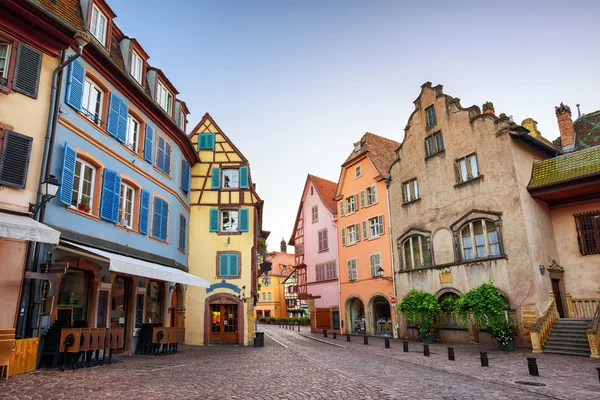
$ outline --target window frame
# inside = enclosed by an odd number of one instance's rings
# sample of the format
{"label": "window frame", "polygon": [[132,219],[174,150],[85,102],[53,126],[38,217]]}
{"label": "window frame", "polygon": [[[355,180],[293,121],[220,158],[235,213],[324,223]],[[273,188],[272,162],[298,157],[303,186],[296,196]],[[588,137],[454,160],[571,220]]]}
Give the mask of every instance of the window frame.
{"label": "window frame", "polygon": [[[383,214],[381,214],[368,219],[368,231],[370,239],[375,239],[380,237],[385,234],[385,230],[384,226],[385,226],[384,218]],[[375,227],[377,231],[377,234],[372,234]]]}
{"label": "window frame", "polygon": [[[425,158],[427,159],[439,154],[445,151],[445,148],[443,139],[443,135],[441,130],[425,137],[424,142],[425,140]],[[429,147],[430,141],[432,146],[432,150],[430,152],[430,145]],[[437,138],[441,138],[441,147],[440,142]]]}
{"label": "window frame", "polygon": [[[159,79],[157,79],[157,87],[156,100],[159,105],[168,115],[172,117],[173,107],[173,103],[174,97],[165,84]],[[164,99],[164,104],[162,103]]]}
{"label": "window frame", "polygon": [[[435,109],[435,105],[430,105],[429,107],[425,108],[426,118],[426,124],[427,128],[434,127],[437,123],[437,114]],[[431,121],[430,114],[431,109],[432,111],[433,109],[433,121]]]}
{"label": "window frame", "polygon": [[[136,51],[132,49],[131,52],[132,52],[130,70],[130,74],[134,79],[137,82],[142,86],[144,60],[142,58]],[[136,64],[139,59],[139,78],[137,75],[137,64]]]}
{"label": "window frame", "polygon": [[0,78],[6,80],[6,85],[2,86],[8,86],[9,75],[12,70],[11,65],[12,50],[14,46],[14,42],[6,40],[0,35],[0,45],[5,45],[7,49],[6,55],[4,57],[5,62],[4,67],[4,71],[0,74]]}
{"label": "window frame", "polygon": [[[574,214],[573,216],[575,221],[578,247],[581,255],[583,256],[600,254],[600,211],[597,210]],[[591,237],[592,241],[591,246],[587,245],[590,241],[585,239]],[[584,223],[590,224],[591,227],[584,226]],[[592,247],[595,243],[595,249]]]}
{"label": "window frame", "polygon": [[[477,153],[473,152],[463,157],[457,158],[454,163],[455,169],[455,176],[457,185],[463,184],[482,177],[478,163]],[[467,179],[463,179],[463,170],[460,163],[464,161],[466,178]],[[476,175],[473,174],[473,158],[475,162]]]}
{"label": "window frame", "polygon": [[[92,171],[92,178],[90,182],[90,186],[91,188],[89,197],[87,195],[89,201],[88,205],[91,211],[93,208],[93,202],[95,193],[96,177],[97,172],[98,168],[89,162],[77,156],[76,161],[76,171],[77,169],[77,162],[80,162],[81,165],[79,173],[80,173],[78,187],[77,194],[77,201],[75,205],[72,204],[73,200],[72,199],[70,207],[77,209],[80,203],[82,198],[83,182],[81,170],[85,167],[89,167]],[[75,190],[75,182],[72,189]],[[73,195],[73,191],[71,194],[71,200]],[[74,180],[76,176],[74,172]]]}
{"label": "window frame", "polygon": [[[378,265],[380,269],[381,267],[382,269],[382,261],[381,256],[382,258],[382,253],[380,252],[377,252],[369,254],[369,261],[371,276],[372,278],[376,277],[383,276],[384,272],[379,273],[377,268],[377,271],[374,266]],[[376,255],[379,262],[378,264],[374,264],[373,261],[375,258]]]}
{"label": "window frame", "polygon": [[[136,188],[127,183],[121,180],[121,184],[119,198],[119,217],[117,223],[120,226],[129,229],[133,229],[135,217],[135,210]],[[131,193],[131,202],[130,219],[130,223],[126,225],[121,224],[122,218],[123,213],[125,212],[123,208],[124,202],[122,193],[125,187],[125,191]]]}
{"label": "window frame", "polygon": [[318,222],[318,205],[313,205],[311,208],[311,217],[312,223],[314,223]]}
{"label": "window frame", "polygon": [[[240,170],[235,168],[227,168],[221,170],[221,189],[227,190],[238,189],[239,189],[240,183]],[[238,173],[237,174],[237,186],[225,186],[225,183],[226,173],[232,173],[234,172]],[[230,184],[235,181],[230,176]]]}
{"label": "window frame", "polygon": [[[242,253],[239,251],[217,251],[216,258],[216,277],[220,279],[240,279],[242,276]],[[221,255],[237,255],[237,275],[220,275],[220,265]],[[266,293],[262,291],[263,295]]]}
{"label": "window frame", "polygon": [[[102,118],[104,111],[104,104],[106,96],[105,90],[87,72],[84,79],[81,112],[84,116],[98,126],[102,126],[103,122]],[[95,105],[98,110],[93,111],[89,109],[92,91],[93,88],[100,93],[99,99],[95,100]],[[86,89],[89,85],[89,89],[87,89],[88,95],[87,102],[86,99]]]}
{"label": "window frame", "polygon": [[[346,235],[347,239],[346,240],[346,246],[354,245],[360,241],[360,234],[359,229],[360,231],[360,226],[357,224],[353,224],[346,227]],[[349,240],[351,239],[350,228],[354,229],[353,230],[353,233],[352,238],[354,238],[354,241]]]}
{"label": "window frame", "polygon": [[355,165],[355,179],[362,177],[362,169],[361,165],[357,165],[356,167]]}
{"label": "window frame", "polygon": [[[402,197],[403,205],[412,203],[421,199],[420,194],[418,179],[415,177],[402,182]],[[410,188],[407,190],[407,186]]]}
{"label": "window frame", "polygon": [[[498,222],[488,219],[480,217],[481,218],[474,218],[464,223],[458,230],[458,234],[460,246],[460,252],[461,260],[465,262],[473,262],[486,259],[499,257],[503,257],[503,247],[501,243],[502,239],[500,232],[500,226]],[[474,228],[476,223],[481,224],[481,230],[484,241],[483,245],[481,244],[477,244],[475,237],[476,236]],[[496,242],[490,244],[487,227],[488,223],[493,224],[495,229],[488,232],[496,232]],[[468,227],[469,231],[470,247],[465,247],[465,237],[463,233]],[[472,258],[467,258],[465,254],[465,248],[471,249],[472,254]],[[491,254],[491,245],[496,245],[498,249],[498,254]],[[479,256],[478,251],[482,246],[485,250],[485,256]]]}
{"label": "window frame", "polygon": [[[219,210],[219,232],[224,233],[235,233],[240,232],[239,229],[240,218],[239,217],[239,209],[221,209],[223,210]],[[224,230],[223,228],[224,212],[231,213],[235,212],[237,215],[236,229],[234,230]],[[230,219],[233,216],[229,216]]]}
{"label": "window frame", "polygon": [[318,237],[318,252],[320,253],[325,252],[329,250],[328,241],[328,232],[327,228],[322,229],[317,231]]}
{"label": "window frame", "polygon": [[[348,281],[358,281],[358,259],[356,257],[348,259],[347,263]],[[350,266],[351,262],[353,265],[353,267]]]}
{"label": "window frame", "polygon": [[[130,113],[128,113],[127,132],[126,141],[125,146],[137,154],[140,150],[140,134],[142,123],[134,116]],[[130,142],[131,126],[132,121],[137,125],[137,132],[134,132],[133,137],[134,135],[134,142]]]}
{"label": "window frame", "polygon": [[373,205],[378,203],[377,189],[376,184],[374,184],[369,186],[365,189],[366,197],[366,205],[369,206]]}
{"label": "window frame", "polygon": [[[161,134],[157,129],[155,135],[153,146],[154,153],[154,163],[153,161],[154,168],[168,178],[171,179],[171,175],[173,171],[172,164],[172,151],[173,147],[171,143],[166,136]],[[158,168],[159,150],[159,136],[163,139],[165,143],[165,151],[163,151],[165,158],[166,156],[166,147],[168,144],[169,154],[169,171],[168,173],[159,167]],[[167,165],[165,164],[166,158],[163,162],[163,166]]]}
{"label": "window frame", "polygon": [[[431,237],[422,233],[413,233],[405,237],[400,241],[398,250],[400,262],[400,270],[410,271],[416,269],[429,268],[435,265],[433,257],[433,253]],[[415,255],[415,246],[414,241],[418,241],[419,265],[416,264]],[[424,242],[427,245],[429,254],[429,265],[425,261]],[[410,265],[408,262],[407,255],[405,249],[407,242],[410,250]]]}
{"label": "window frame", "polygon": [[[89,31],[92,36],[105,47],[108,47],[107,43],[109,23],[109,19],[107,15],[102,11],[100,9],[96,4],[92,4],[92,8],[90,16],[90,22]],[[98,21],[96,21],[96,28],[98,28],[98,23],[100,22],[100,18],[103,17],[105,21],[104,27],[104,31],[102,33],[102,39],[95,35],[100,32],[94,32],[93,26],[94,22],[94,11],[97,11]]]}
{"label": "window frame", "polygon": [[[344,203],[346,208],[346,212],[345,215],[347,216],[352,214],[358,211],[358,201],[356,193],[355,193],[344,199]],[[352,204],[354,210],[350,210]],[[349,202],[351,198],[352,202]]]}

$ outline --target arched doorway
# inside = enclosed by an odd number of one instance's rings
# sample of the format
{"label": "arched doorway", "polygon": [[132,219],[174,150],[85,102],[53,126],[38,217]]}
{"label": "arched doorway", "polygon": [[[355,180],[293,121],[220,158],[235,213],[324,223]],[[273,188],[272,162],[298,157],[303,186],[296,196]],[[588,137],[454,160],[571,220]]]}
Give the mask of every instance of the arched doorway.
{"label": "arched doorway", "polygon": [[364,305],[360,298],[356,297],[348,300],[347,314],[348,318],[347,319],[349,323],[347,329],[350,333],[361,334],[366,334],[366,325]]}
{"label": "arched doorway", "polygon": [[392,318],[391,307],[389,302],[387,298],[383,296],[376,296],[371,299],[371,307],[373,318],[373,331],[375,335],[392,336]]}
{"label": "arched doorway", "polygon": [[244,344],[243,334],[244,330],[244,303],[237,297],[233,295],[221,293],[217,293],[207,298],[205,302],[205,317],[204,340],[205,344]]}

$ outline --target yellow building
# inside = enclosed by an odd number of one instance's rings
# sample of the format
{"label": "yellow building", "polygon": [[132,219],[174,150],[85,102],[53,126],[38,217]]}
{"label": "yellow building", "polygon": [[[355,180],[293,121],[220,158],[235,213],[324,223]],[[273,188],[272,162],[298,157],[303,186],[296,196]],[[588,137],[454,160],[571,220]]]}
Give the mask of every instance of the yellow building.
{"label": "yellow building", "polygon": [[207,113],[189,136],[198,151],[200,161],[192,168],[191,197],[191,212],[189,228],[189,253],[188,264],[190,273],[211,281],[209,289],[189,287],[186,296],[186,342],[190,344],[237,344],[247,346],[254,334],[254,298],[256,294],[257,258],[258,240],[260,236],[263,202],[255,191],[249,167],[249,162]]}
{"label": "yellow building", "polygon": [[259,296],[256,308],[256,318],[266,317],[281,318],[286,318],[290,316],[287,311],[287,304],[284,296],[285,290],[283,283],[292,271],[295,263],[295,258],[294,254],[285,252],[285,241],[282,242],[282,252],[272,252],[265,260],[272,263],[271,270],[268,274],[262,275],[259,280],[259,289],[258,294]]}

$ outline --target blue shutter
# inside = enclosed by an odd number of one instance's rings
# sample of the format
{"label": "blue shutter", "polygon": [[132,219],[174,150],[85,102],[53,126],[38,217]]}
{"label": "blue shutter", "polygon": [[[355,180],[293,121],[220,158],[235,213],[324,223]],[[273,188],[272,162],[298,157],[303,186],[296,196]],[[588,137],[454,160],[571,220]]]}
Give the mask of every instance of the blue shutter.
{"label": "blue shutter", "polygon": [[165,241],[167,240],[168,228],[169,206],[169,205],[165,200],[161,200],[162,203],[161,220],[160,238]]}
{"label": "blue shutter", "polygon": [[157,197],[154,197],[153,204],[152,230],[152,236],[156,238],[160,238],[161,222],[162,206],[161,199]]}
{"label": "blue shutter", "polygon": [[209,228],[210,232],[218,232],[219,230],[219,210],[217,209],[210,209],[210,217]]}
{"label": "blue shutter", "polygon": [[102,189],[100,211],[100,216],[101,218],[111,222],[116,223],[118,218],[118,214],[120,190],[120,183],[121,179],[117,173],[108,169],[104,169]]}
{"label": "blue shutter", "polygon": [[73,185],[74,185],[74,178],[77,154],[73,147],[72,147],[67,143],[65,141],[64,151],[60,189],[59,200],[63,203],[67,205],[71,205]]}
{"label": "blue shutter", "polygon": [[121,142],[126,144],[127,136],[128,114],[128,108],[125,102],[121,100],[119,112],[118,130],[117,139]]}
{"label": "blue shutter", "polygon": [[183,250],[184,252],[186,249],[186,219],[184,215],[180,213],[179,232],[179,249]]}
{"label": "blue shutter", "polygon": [[210,149],[214,151],[215,147],[215,135],[214,133],[210,133],[207,137],[207,148]]}
{"label": "blue shutter", "polygon": [[229,254],[229,276],[237,276],[238,274],[238,254]]}
{"label": "blue shutter", "polygon": [[155,165],[159,170],[164,171],[164,163],[165,153],[164,149],[165,145],[165,141],[163,137],[159,135],[157,135],[156,146],[157,144],[157,149]]}
{"label": "blue shutter", "polygon": [[212,168],[212,175],[211,179],[212,185],[212,189],[219,189],[220,187],[220,168],[214,167],[216,168]]}
{"label": "blue shutter", "polygon": [[109,134],[115,138],[118,138],[119,134],[119,122],[121,106],[122,101],[118,96],[113,93],[110,94],[110,99],[108,115],[108,119],[106,129]]}
{"label": "blue shutter", "polygon": [[171,160],[171,147],[169,142],[165,140],[164,161],[164,168],[163,172],[170,176]]}
{"label": "blue shutter", "polygon": [[148,227],[150,208],[150,192],[146,190],[142,190],[141,193],[140,205],[139,224],[139,232],[143,234],[148,234]]}
{"label": "blue shutter", "polygon": [[247,208],[241,208],[239,211],[239,231],[242,232],[248,232],[249,226],[249,209]]}
{"label": "blue shutter", "polygon": [[201,134],[199,135],[198,150],[201,150],[206,148],[206,136],[205,134]]}
{"label": "blue shutter", "polygon": [[199,150],[206,149],[214,150],[215,146],[215,134],[213,133],[207,133],[205,134],[200,134],[199,137]]}
{"label": "blue shutter", "polygon": [[219,275],[222,276],[228,276],[228,272],[229,270],[228,266],[229,260],[229,254],[220,254],[219,257]]}
{"label": "blue shutter", "polygon": [[65,102],[76,110],[81,111],[82,107],[83,90],[85,75],[85,70],[81,63],[77,60],[74,60],[69,66],[67,78],[66,95]]}
{"label": "blue shutter", "polygon": [[153,151],[154,133],[154,129],[150,126],[147,124],[146,126],[145,133],[144,156],[145,160],[152,164],[153,161]]}
{"label": "blue shutter", "polygon": [[247,189],[249,186],[249,182],[248,167],[244,166],[240,168],[240,188],[242,188]]}
{"label": "blue shutter", "polygon": [[181,189],[186,193],[190,192],[189,191],[190,179],[190,166],[188,162],[186,160],[182,159],[181,168]]}

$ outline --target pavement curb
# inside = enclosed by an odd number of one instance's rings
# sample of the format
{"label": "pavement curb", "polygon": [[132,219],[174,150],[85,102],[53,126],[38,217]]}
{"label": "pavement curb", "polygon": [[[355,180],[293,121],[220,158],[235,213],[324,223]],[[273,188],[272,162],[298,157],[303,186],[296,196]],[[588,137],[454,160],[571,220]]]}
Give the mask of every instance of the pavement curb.
{"label": "pavement curb", "polygon": [[311,336],[300,333],[296,333],[299,335],[306,338],[319,342],[324,343],[329,345],[338,347],[342,348],[346,348],[345,346],[329,342],[329,341],[322,340]]}

